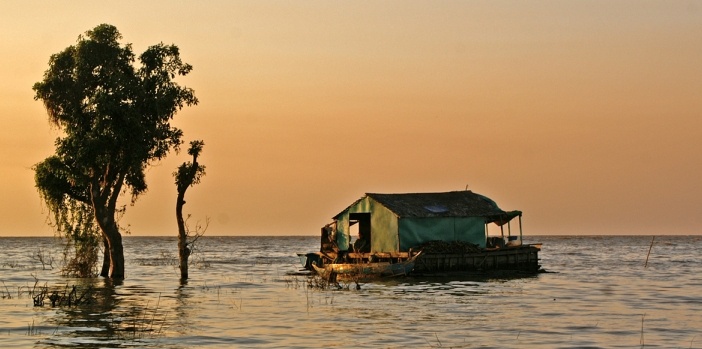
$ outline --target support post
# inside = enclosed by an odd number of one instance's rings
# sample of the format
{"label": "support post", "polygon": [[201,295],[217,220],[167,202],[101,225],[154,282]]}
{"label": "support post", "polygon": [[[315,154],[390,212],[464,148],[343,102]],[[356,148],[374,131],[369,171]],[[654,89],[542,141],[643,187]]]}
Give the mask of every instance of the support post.
{"label": "support post", "polygon": [[509,221],[507,222],[508,226],[508,237],[511,237],[511,221]]}
{"label": "support post", "polygon": [[519,218],[519,231],[520,241],[524,240],[523,239],[522,226],[522,216],[520,213]]}

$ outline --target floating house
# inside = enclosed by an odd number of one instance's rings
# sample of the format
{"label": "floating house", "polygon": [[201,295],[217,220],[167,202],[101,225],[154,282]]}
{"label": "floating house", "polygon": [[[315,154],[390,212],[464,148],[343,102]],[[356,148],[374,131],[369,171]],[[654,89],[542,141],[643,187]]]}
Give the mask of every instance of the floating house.
{"label": "floating house", "polygon": [[[416,261],[413,270],[417,272],[499,270],[505,269],[531,271],[539,271],[538,253],[541,245],[522,245],[522,211],[504,211],[492,200],[485,196],[467,190],[459,191],[432,193],[384,194],[369,193],[353,203],[334,217],[332,222],[321,229],[321,247],[318,253],[304,255],[306,267],[311,270],[310,262],[320,265],[338,263],[403,262],[422,250],[422,254]],[[492,223],[500,228],[498,236],[488,236],[488,228]],[[517,217],[518,230],[513,232],[511,223]]]}

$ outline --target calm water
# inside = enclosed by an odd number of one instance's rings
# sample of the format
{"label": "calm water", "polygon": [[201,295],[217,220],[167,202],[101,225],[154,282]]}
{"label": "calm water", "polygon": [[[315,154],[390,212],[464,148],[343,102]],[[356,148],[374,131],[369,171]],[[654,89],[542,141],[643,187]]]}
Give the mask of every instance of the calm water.
{"label": "calm water", "polygon": [[[296,253],[317,250],[318,237],[203,237],[187,285],[180,285],[175,264],[176,239],[126,237],[127,278],[116,286],[101,278],[86,280],[61,278],[58,274],[62,250],[53,238],[0,238],[0,348],[253,348],[588,348],[702,348],[702,237],[656,237],[646,268],[644,266],[652,237],[538,237],[526,242],[543,242],[542,265],[550,272],[527,278],[481,279],[462,277],[406,278],[361,285],[361,289],[324,290],[307,288],[308,277],[289,275],[299,269]],[[80,293],[88,291],[93,303],[76,307],[34,307],[29,293],[35,285],[58,289],[76,286]],[[37,252],[54,259],[53,267],[39,263]]]}

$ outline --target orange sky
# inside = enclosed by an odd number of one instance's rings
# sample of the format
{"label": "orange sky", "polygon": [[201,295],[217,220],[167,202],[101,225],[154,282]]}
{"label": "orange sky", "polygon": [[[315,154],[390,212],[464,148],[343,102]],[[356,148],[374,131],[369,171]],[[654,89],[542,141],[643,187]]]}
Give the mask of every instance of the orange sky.
{"label": "orange sky", "polygon": [[[32,84],[40,80],[51,55],[76,42],[77,36],[101,23],[114,24],[137,53],[158,42],[178,44],[183,59],[195,67],[191,75],[179,81],[195,90],[201,105],[185,109],[175,117],[187,138],[206,141],[201,162],[207,166],[207,176],[187,193],[186,211],[192,213],[193,221],[211,217],[208,235],[315,235],[330,218],[367,192],[419,192],[469,189],[493,198],[504,210],[524,210],[524,234],[702,234],[702,3],[694,1],[635,1],[212,1],[124,1],[108,6],[96,1],[6,1],[0,4],[0,147],[3,160],[0,164],[0,236],[52,235],[45,223],[46,212],[34,187],[32,165],[52,154],[57,130],[50,128],[41,103],[33,100]],[[176,192],[171,174],[188,156],[176,153],[148,171],[149,192],[129,208],[122,222],[135,235],[176,235],[174,211]]]}

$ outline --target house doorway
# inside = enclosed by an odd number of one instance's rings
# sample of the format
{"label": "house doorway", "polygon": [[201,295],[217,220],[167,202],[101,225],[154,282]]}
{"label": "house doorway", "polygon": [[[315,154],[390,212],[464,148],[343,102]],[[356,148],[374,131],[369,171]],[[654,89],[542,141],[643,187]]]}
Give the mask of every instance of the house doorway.
{"label": "house doorway", "polygon": [[[357,252],[370,252],[372,239],[371,230],[371,213],[350,213],[349,218],[350,231],[353,237],[357,239],[353,246],[355,250],[360,250]],[[357,240],[365,240],[365,242],[359,241]]]}

